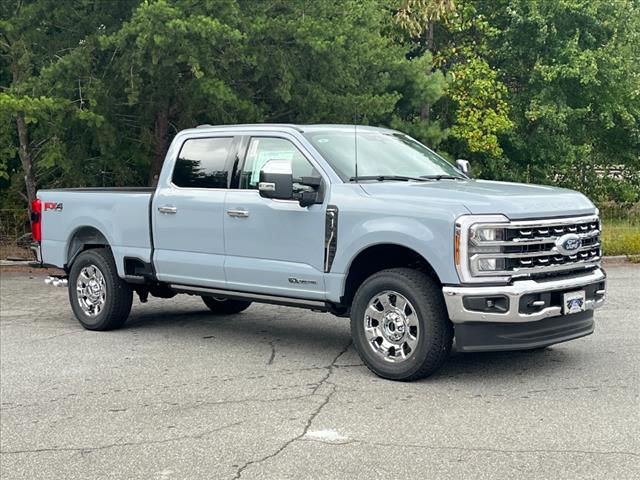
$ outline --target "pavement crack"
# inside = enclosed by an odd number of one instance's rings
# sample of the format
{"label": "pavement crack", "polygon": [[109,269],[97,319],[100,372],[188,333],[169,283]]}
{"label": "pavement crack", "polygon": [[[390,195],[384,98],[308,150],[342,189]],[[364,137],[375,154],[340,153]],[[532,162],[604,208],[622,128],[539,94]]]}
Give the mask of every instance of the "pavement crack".
{"label": "pavement crack", "polygon": [[591,450],[569,449],[505,449],[485,447],[440,446],[434,445],[414,444],[404,443],[400,444],[385,442],[374,442],[355,439],[344,443],[355,443],[363,445],[378,447],[387,447],[410,448],[433,450],[454,451],[480,452],[493,453],[545,453],[599,455],[621,455],[639,457],[640,453],[625,451],[611,451]]}
{"label": "pavement crack", "polygon": [[49,452],[79,452],[83,454],[90,453],[96,451],[119,447],[127,447],[144,445],[161,444],[173,442],[188,439],[200,439],[211,434],[245,423],[245,421],[239,421],[195,434],[184,435],[180,436],[157,440],[147,440],[136,442],[127,442],[115,443],[91,447],[56,447],[33,449],[0,451],[0,454],[23,454]]}
{"label": "pavement crack", "polygon": [[271,354],[269,359],[267,363],[267,365],[272,365],[274,361],[276,352],[275,346],[273,341],[269,341],[271,342],[268,342],[271,348]]}
{"label": "pavement crack", "polygon": [[301,439],[306,435],[315,419],[330,401],[336,390],[336,385],[328,381],[336,367],[336,363],[342,355],[346,353],[351,345],[351,339],[342,350],[335,356],[330,364],[324,368],[326,371],[325,375],[319,380],[309,396],[315,395],[321,387],[329,383],[332,387],[331,389],[316,408],[311,412],[306,421],[302,432],[294,437],[285,442],[273,452],[258,459],[248,461],[238,468],[232,480],[240,479],[244,471],[251,466],[260,464],[268,460],[276,457],[292,444]]}

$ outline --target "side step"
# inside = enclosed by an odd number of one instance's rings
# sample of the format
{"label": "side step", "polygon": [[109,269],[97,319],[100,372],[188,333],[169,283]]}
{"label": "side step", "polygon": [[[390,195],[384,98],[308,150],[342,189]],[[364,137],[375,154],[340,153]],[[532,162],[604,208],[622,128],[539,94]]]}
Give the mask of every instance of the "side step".
{"label": "side step", "polygon": [[304,299],[247,292],[201,287],[176,284],[170,284],[169,287],[175,291],[197,295],[214,296],[265,303],[290,306],[310,309],[324,312],[331,311],[331,306],[324,301]]}

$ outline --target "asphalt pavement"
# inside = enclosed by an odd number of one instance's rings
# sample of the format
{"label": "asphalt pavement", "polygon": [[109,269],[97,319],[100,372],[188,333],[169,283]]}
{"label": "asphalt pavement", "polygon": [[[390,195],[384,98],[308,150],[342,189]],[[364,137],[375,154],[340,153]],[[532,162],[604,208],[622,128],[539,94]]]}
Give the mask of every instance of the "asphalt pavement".
{"label": "asphalt pavement", "polygon": [[66,289],[44,286],[42,273],[0,273],[0,478],[5,479],[260,479],[264,478],[409,479],[553,478],[636,479],[640,477],[640,266],[609,267],[608,304],[597,312],[596,332],[588,337],[534,352],[454,354],[439,373],[420,382],[400,383],[379,379],[366,369],[351,346],[348,320],[305,310],[255,304],[238,316],[212,316],[198,297],[183,296],[141,304],[136,298],[130,319],[122,330],[101,333],[83,330],[71,314]]}

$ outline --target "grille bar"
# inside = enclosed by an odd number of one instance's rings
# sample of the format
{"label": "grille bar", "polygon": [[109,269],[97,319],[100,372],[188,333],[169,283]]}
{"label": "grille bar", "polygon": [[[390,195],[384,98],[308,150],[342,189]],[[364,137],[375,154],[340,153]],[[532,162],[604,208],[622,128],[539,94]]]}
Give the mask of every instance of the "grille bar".
{"label": "grille bar", "polygon": [[[516,246],[542,244],[553,244],[561,235],[557,236],[525,238],[518,237],[512,240],[482,241],[474,240],[474,243],[484,246]],[[595,229],[584,233],[576,233],[582,240],[600,236],[601,231],[599,229]]]}
{"label": "grille bar", "polygon": [[[475,254],[471,257],[472,259],[493,258],[507,258],[511,259],[516,258],[530,258],[553,255],[562,255],[556,250],[553,249],[549,250],[544,250],[533,252],[511,253],[481,253]],[[576,253],[593,250],[600,247],[600,243],[596,243],[596,244],[584,246],[577,250]],[[570,258],[575,255],[567,256],[565,257]]]}

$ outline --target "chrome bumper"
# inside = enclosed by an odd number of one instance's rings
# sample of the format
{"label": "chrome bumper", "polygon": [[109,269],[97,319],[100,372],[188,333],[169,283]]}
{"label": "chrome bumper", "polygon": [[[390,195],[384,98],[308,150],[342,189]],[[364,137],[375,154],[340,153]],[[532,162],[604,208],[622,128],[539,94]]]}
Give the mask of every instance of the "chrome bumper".
{"label": "chrome bumper", "polygon": [[[443,292],[450,319],[454,323],[477,322],[504,322],[519,323],[536,321],[551,317],[562,315],[562,306],[553,305],[543,308],[539,311],[532,313],[520,313],[520,300],[522,296],[530,294],[545,293],[561,290],[578,290],[582,287],[603,281],[606,277],[604,271],[599,268],[586,275],[577,275],[569,278],[542,281],[530,280],[515,281],[513,284],[504,286],[443,286]],[[505,312],[487,312],[468,310],[464,305],[464,300],[467,296],[472,297],[506,296],[510,304]],[[606,296],[602,293],[598,298],[587,299],[585,303],[585,310],[593,310],[603,305]]]}
{"label": "chrome bumper", "polygon": [[33,251],[36,258],[37,263],[42,263],[42,261],[41,246],[39,242],[34,242],[30,244],[30,249]]}

